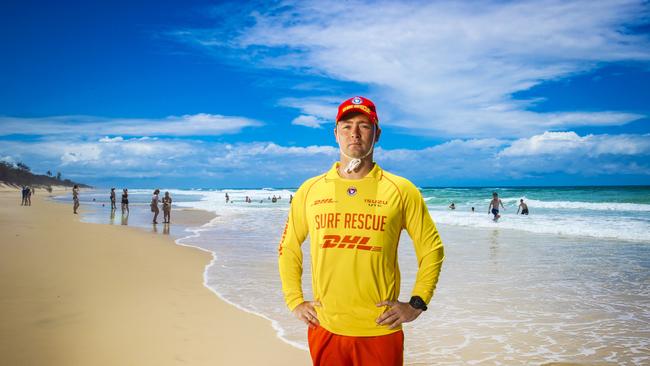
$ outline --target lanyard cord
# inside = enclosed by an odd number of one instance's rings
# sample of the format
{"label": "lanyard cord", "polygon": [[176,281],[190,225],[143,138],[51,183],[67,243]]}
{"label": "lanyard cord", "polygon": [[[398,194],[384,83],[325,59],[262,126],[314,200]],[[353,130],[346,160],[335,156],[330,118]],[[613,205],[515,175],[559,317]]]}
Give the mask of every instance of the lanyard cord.
{"label": "lanyard cord", "polygon": [[350,160],[344,171],[349,174],[357,170],[362,160],[371,154],[374,148],[376,133],[376,125],[373,128],[373,137],[371,146],[367,153],[363,157],[359,158],[353,158],[344,153],[342,148],[339,146],[341,154]]}

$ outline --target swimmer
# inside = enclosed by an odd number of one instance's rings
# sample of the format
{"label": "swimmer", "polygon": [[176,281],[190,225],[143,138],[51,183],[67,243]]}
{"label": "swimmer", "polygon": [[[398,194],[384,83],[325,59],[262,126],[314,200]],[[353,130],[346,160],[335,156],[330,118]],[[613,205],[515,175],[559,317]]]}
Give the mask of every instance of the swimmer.
{"label": "swimmer", "polygon": [[488,210],[488,214],[492,213],[494,215],[493,222],[497,222],[500,217],[499,210],[499,206],[501,206],[505,211],[505,208],[502,203],[501,199],[498,198],[498,194],[497,192],[493,192],[493,197],[490,203]]}

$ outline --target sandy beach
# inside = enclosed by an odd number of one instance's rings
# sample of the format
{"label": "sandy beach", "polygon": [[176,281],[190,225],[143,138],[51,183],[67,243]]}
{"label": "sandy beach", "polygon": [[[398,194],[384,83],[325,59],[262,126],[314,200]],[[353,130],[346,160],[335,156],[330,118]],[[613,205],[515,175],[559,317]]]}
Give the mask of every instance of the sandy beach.
{"label": "sandy beach", "polygon": [[[39,191],[32,199],[32,207],[21,207],[18,190],[3,189],[0,195],[0,270],[0,362],[7,365],[303,365],[310,364],[309,354],[277,339],[269,321],[242,311],[224,302],[202,285],[204,268],[212,259],[210,254],[197,249],[176,245],[171,237],[131,227],[81,223],[70,206],[47,201],[45,191]],[[205,218],[185,216],[185,223]]]}

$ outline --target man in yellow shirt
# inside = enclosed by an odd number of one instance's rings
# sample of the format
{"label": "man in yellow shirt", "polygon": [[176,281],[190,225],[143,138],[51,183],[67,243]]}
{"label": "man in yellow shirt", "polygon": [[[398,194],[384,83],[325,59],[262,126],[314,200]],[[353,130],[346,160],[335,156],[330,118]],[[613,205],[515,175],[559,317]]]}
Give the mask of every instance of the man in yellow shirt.
{"label": "man in yellow shirt", "polygon": [[[294,196],[279,248],[279,268],[285,300],[292,313],[309,326],[308,335],[310,351],[314,365],[401,365],[403,361],[403,342],[402,323],[413,321],[426,309],[435,289],[444,256],[443,246],[436,228],[419,191],[410,181],[382,170],[373,160],[373,149],[381,134],[375,105],[365,97],[354,97],[345,101],[339,106],[334,133],[340,148],[340,161],[334,164],[329,171],[304,182]],[[409,302],[399,302],[400,274],[397,258],[398,243],[402,229],[406,229],[413,242],[418,264],[416,281]],[[313,300],[304,300],[301,281],[303,256],[301,247],[308,235],[310,239]]]}

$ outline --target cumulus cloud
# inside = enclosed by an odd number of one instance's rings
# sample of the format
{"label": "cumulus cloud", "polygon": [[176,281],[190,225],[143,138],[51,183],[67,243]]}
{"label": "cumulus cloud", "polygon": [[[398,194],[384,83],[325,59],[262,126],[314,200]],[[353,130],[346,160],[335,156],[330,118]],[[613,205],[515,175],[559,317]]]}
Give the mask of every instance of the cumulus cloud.
{"label": "cumulus cloud", "polygon": [[[370,5],[361,1],[327,2],[319,1],[286,1],[272,5],[257,4],[241,8],[235,13],[224,13],[228,8],[218,7],[213,10],[214,17],[231,19],[212,29],[190,29],[173,35],[179,40],[196,45],[208,51],[247,61],[256,66],[282,69],[365,85],[386,116],[384,124],[406,127],[405,132],[459,137],[520,136],[580,126],[625,124],[646,116],[618,111],[537,113],[529,108],[534,101],[514,100],[513,94],[544,82],[559,79],[589,71],[607,62],[633,61],[646,62],[650,60],[650,39],[628,29],[648,19],[647,2],[626,0],[602,1],[575,1],[547,0],[507,2],[499,1],[374,2]],[[344,99],[339,94],[293,100],[284,104],[299,109],[303,115],[330,120],[331,106],[327,98]],[[362,9],[363,17],[356,11],[350,9]]]}
{"label": "cumulus cloud", "polygon": [[592,135],[580,136],[574,132],[546,132],[529,138],[510,140],[489,138],[483,139],[459,139],[418,150],[401,149],[395,150],[377,150],[377,160],[390,169],[400,171],[409,176],[415,176],[432,184],[441,179],[447,181],[456,179],[466,181],[522,179],[540,177],[550,173],[569,175],[579,177],[592,177],[612,175],[650,175],[650,164],[648,160],[650,153],[650,135]]}
{"label": "cumulus cloud", "polygon": [[499,157],[514,157],[547,155],[564,156],[597,157],[604,155],[650,155],[650,134],[640,135],[594,135],[580,136],[573,132],[545,132],[545,133],[528,138],[516,140],[508,147],[499,153]]}
{"label": "cumulus cloud", "polygon": [[71,135],[86,136],[109,135],[140,136],[184,136],[217,135],[239,133],[243,128],[263,126],[261,122],[247,118],[226,116],[200,113],[200,114],[177,116],[170,116],[160,119],[105,118],[93,116],[56,116],[33,118],[7,117],[0,117],[0,135],[22,134],[31,135]]}
{"label": "cumulus cloud", "polygon": [[[0,145],[0,156],[9,156],[17,161],[27,161],[34,171],[58,170],[68,176],[92,183],[105,179],[146,178],[177,178],[185,182],[209,182],[210,186],[217,186],[225,180],[256,185],[260,183],[283,186],[296,186],[306,178],[322,173],[339,157],[338,147],[322,145],[302,146],[285,146],[270,142],[254,142],[228,143],[158,138],[127,138],[119,136],[111,138],[100,137],[95,140],[37,141],[3,141]],[[546,132],[532,137],[514,140],[490,138],[470,139],[457,139],[421,149],[385,149],[380,146],[376,148],[375,159],[387,170],[406,176],[421,185],[446,185],[458,182],[507,181],[511,179],[532,179],[552,172],[577,177],[591,177],[620,176],[632,174],[650,176],[650,135],[579,135],[574,132]]]}

